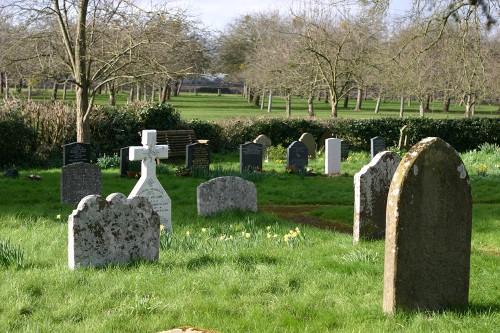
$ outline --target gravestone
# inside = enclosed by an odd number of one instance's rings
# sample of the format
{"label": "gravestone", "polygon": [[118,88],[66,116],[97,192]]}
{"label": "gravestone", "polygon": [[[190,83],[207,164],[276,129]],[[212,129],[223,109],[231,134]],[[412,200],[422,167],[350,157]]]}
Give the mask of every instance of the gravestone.
{"label": "gravestone", "polygon": [[308,149],[306,145],[302,142],[298,141],[293,141],[287,149],[287,167],[294,167],[300,170],[308,166]]}
{"label": "gravestone", "polygon": [[186,168],[196,168],[209,169],[210,163],[211,163],[210,146],[207,144],[202,144],[197,142],[197,143],[190,144],[186,146]]}
{"label": "gravestone", "polygon": [[129,147],[129,161],[141,161],[141,176],[128,198],[132,198],[138,196],[147,198],[152,205],[154,210],[160,217],[160,222],[168,232],[172,232],[171,213],[171,200],[166,192],[156,177],[156,160],[168,158],[168,145],[156,145],[156,130],[143,130],[141,138],[143,146],[137,146]]}
{"label": "gravestone", "polygon": [[68,263],[70,268],[81,267],[104,267],[111,264],[126,264],[136,260],[157,261],[159,256],[160,218],[146,198],[138,197],[128,199],[121,193],[110,194],[106,199],[95,195],[87,196],[80,201],[76,210],[73,211],[68,220]]}
{"label": "gravestone", "polygon": [[340,174],[341,170],[341,140],[336,138],[330,138],[325,141],[325,174]]}
{"label": "gravestone", "polygon": [[344,160],[348,158],[349,152],[349,143],[347,141],[343,140],[341,140],[341,160]]}
{"label": "gravestone", "polygon": [[99,166],[92,164],[78,162],[80,163],[73,163],[62,167],[60,191],[61,201],[63,203],[74,205],[78,204],[83,197],[90,195],[101,195],[102,189],[102,174]]}
{"label": "gravestone", "polygon": [[263,157],[265,162],[269,162],[269,156],[268,151],[267,149],[272,146],[272,142],[270,138],[265,135],[262,134],[252,141],[255,143],[261,144],[263,147]]}
{"label": "gravestone", "polygon": [[262,163],[263,145],[251,142],[240,145],[240,172],[249,171],[262,171]]}
{"label": "gravestone", "polygon": [[308,157],[309,155],[311,159],[315,159],[316,155],[316,144],[314,136],[312,134],[305,132],[307,133],[303,133],[299,139],[299,141],[304,143],[306,146],[308,150]]}
{"label": "gravestone", "polygon": [[387,201],[383,309],[385,313],[393,313],[400,309],[437,311],[442,309],[466,307],[468,303],[470,268],[472,213],[472,200],[470,183],[467,171],[458,153],[447,143],[439,138],[426,138],[411,148],[399,165],[392,180]]}
{"label": "gravestone", "polygon": [[378,153],[386,150],[386,142],[385,138],[380,136],[376,136],[370,140],[371,146],[371,158],[373,159]]}
{"label": "gravestone", "polygon": [[202,216],[206,216],[231,209],[256,212],[257,210],[257,191],[254,184],[239,177],[231,176],[218,177],[201,184],[197,188],[197,202],[198,214]]}
{"label": "gravestone", "polygon": [[333,138],[333,135],[331,131],[326,131],[328,132],[324,132],[321,137],[320,137],[318,141],[319,151],[324,151],[325,149],[325,141],[328,139]]}
{"label": "gravestone", "polygon": [[400,130],[400,137],[398,145],[398,149],[401,150],[408,150],[411,146],[409,140],[409,125],[404,125]]}
{"label": "gravestone", "polygon": [[358,243],[360,238],[367,239],[381,239],[385,236],[386,214],[387,197],[392,178],[402,158],[395,152],[384,151],[379,153],[372,159],[370,163],[364,166],[359,172],[354,175],[354,189],[355,193],[354,208],[353,240],[354,244]]}
{"label": "gravestone", "polygon": [[129,171],[129,147],[125,147],[120,149],[120,176],[124,176],[123,177],[127,176],[127,171]]}
{"label": "gravestone", "polygon": [[76,142],[72,143],[63,145],[63,167],[70,164],[82,162],[83,163],[90,163],[91,159],[91,146],[89,143]]}

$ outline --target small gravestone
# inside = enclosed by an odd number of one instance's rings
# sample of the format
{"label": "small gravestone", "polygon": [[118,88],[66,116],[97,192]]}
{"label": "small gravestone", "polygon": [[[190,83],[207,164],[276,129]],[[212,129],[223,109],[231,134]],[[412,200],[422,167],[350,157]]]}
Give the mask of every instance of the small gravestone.
{"label": "small gravestone", "polygon": [[287,167],[293,167],[299,170],[303,169],[308,166],[308,149],[306,145],[302,142],[298,141],[293,141],[287,149]]}
{"label": "small gravestone", "polygon": [[198,214],[202,216],[206,216],[231,209],[257,212],[257,191],[254,184],[239,177],[231,176],[224,177],[217,177],[199,185],[197,189],[197,202]]}
{"label": "small gravestone", "polygon": [[409,140],[409,125],[404,125],[400,130],[400,137],[398,145],[398,149],[401,150],[408,150],[411,146]]}
{"label": "small gravestone", "polygon": [[341,140],[336,138],[330,138],[325,141],[325,174],[340,174],[341,170]]}
{"label": "small gravestone", "polygon": [[141,161],[141,176],[128,198],[132,198],[138,196],[147,198],[152,205],[154,210],[160,217],[160,222],[168,232],[172,232],[171,211],[171,200],[159,181],[156,176],[156,160],[168,158],[168,145],[156,145],[156,130],[143,130],[141,135],[143,146],[129,147],[129,161]]}
{"label": "small gravestone", "polygon": [[387,205],[383,308],[385,313],[394,313],[398,310],[424,310],[436,311],[447,308],[462,308],[468,306],[472,219],[472,200],[470,183],[467,171],[458,153],[447,143],[439,138],[426,138],[410,149],[397,168],[390,186]]}
{"label": "small gravestone", "polygon": [[265,135],[262,134],[252,141],[255,143],[261,144],[263,147],[263,157],[265,162],[268,162],[269,160],[268,150],[267,149],[272,146],[272,142],[270,138]]}
{"label": "small gravestone", "polygon": [[91,147],[89,143],[76,142],[72,143],[63,145],[63,166],[75,163],[90,163],[91,159]]}
{"label": "small gravestone", "polygon": [[61,198],[61,202],[66,204],[77,205],[83,197],[90,195],[101,195],[102,189],[102,174],[99,166],[92,164],[79,162],[81,163],[73,163],[62,167],[60,191]]}
{"label": "small gravestone", "polygon": [[392,178],[402,158],[395,152],[384,151],[377,154],[371,162],[354,175],[354,189],[355,193],[354,208],[353,240],[354,244],[358,243],[360,238],[367,239],[382,239],[385,235],[386,213],[387,197]]}
{"label": "small gravestone", "polygon": [[120,176],[124,177],[127,176],[127,171],[129,171],[129,147],[125,147],[120,149]]}
{"label": "small gravestone", "polygon": [[251,142],[240,145],[240,172],[249,171],[262,171],[262,163],[263,145]]}
{"label": "small gravestone", "polygon": [[159,256],[159,246],[160,218],[146,198],[138,197],[127,199],[122,193],[114,193],[105,199],[99,196],[93,195],[83,198],[69,217],[68,224],[68,263],[70,268],[81,267],[104,267],[108,265],[125,264],[138,260],[157,261]]}
{"label": "small gravestone", "polygon": [[341,160],[344,160],[348,158],[349,152],[349,143],[347,141],[343,140],[341,140]]}
{"label": "small gravestone", "polygon": [[333,138],[333,135],[331,131],[327,131],[326,133],[325,131],[319,139],[318,142],[319,142],[318,147],[319,145],[319,151],[324,151],[325,149],[325,141],[328,139]]}
{"label": "small gravestone", "polygon": [[309,133],[303,133],[299,139],[299,141],[304,143],[306,146],[308,150],[308,157],[309,155],[311,159],[315,159],[316,155],[316,144],[315,139],[313,135]]}
{"label": "small gravestone", "polygon": [[198,143],[194,143],[186,146],[186,168],[192,168],[209,169],[211,161],[210,146],[207,144]]}
{"label": "small gravestone", "polygon": [[386,142],[385,138],[380,136],[376,136],[370,140],[371,146],[371,158],[373,159],[378,153],[386,150]]}

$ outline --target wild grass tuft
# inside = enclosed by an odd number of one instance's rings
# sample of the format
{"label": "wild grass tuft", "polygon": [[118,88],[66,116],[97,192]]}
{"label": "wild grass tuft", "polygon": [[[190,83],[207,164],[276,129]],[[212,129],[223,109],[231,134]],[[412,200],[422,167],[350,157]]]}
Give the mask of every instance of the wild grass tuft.
{"label": "wild grass tuft", "polygon": [[24,268],[24,253],[20,247],[15,245],[9,240],[0,240],[0,266],[8,267],[12,266],[16,268]]}

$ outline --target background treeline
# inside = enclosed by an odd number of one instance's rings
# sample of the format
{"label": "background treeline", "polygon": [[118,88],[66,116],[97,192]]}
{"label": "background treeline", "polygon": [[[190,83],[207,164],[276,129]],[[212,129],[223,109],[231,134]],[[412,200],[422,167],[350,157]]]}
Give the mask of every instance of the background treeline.
{"label": "background treeline", "polygon": [[[388,147],[397,146],[401,127],[409,125],[411,144],[429,136],[439,136],[460,152],[475,149],[484,143],[500,144],[500,118],[431,119],[427,118],[329,119],[307,119],[276,117],[234,118],[217,122],[181,119],[180,112],[168,104],[136,104],[119,107],[105,106],[98,106],[91,118],[92,142],[92,160],[96,161],[99,156],[117,154],[120,148],[132,145],[140,145],[139,132],[143,129],[193,129],[198,139],[209,139],[213,152],[227,152],[236,151],[241,143],[254,140],[260,134],[268,135],[274,144],[286,147],[307,131],[318,139],[324,134],[328,133],[348,141],[352,150],[370,150],[370,138],[377,136],[384,136]],[[62,163],[62,145],[76,140],[75,116],[70,107],[62,103],[41,103],[13,102],[0,109],[0,168],[8,168],[13,166],[48,167],[59,167]]]}

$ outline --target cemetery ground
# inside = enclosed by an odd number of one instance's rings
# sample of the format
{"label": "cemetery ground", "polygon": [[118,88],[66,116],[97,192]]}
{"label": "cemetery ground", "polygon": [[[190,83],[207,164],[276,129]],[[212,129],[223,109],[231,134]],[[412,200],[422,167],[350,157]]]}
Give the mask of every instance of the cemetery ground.
{"label": "cemetery ground", "polygon": [[[392,317],[382,313],[384,254],[384,241],[362,241],[356,245],[347,229],[352,228],[354,192],[353,177],[370,158],[368,153],[352,153],[342,164],[342,175],[322,176],[324,165],[323,154],[309,164],[317,176],[304,176],[286,173],[283,162],[272,161],[264,164],[264,171],[244,174],[244,178],[255,182],[258,195],[258,213],[228,212],[209,217],[198,217],[196,207],[196,187],[209,178],[201,172],[189,177],[175,176],[178,165],[169,160],[157,167],[158,178],[172,200],[173,236],[162,235],[159,263],[138,262],[127,266],[118,266],[101,269],[68,269],[67,249],[68,235],[67,218],[74,207],[59,203],[60,169],[38,170],[21,170],[19,178],[0,178],[0,238],[2,242],[0,262],[0,332],[156,332],[185,325],[225,332],[496,332],[500,325],[500,149],[494,148],[461,154],[471,179],[473,202],[473,224],[469,304],[467,308],[432,312],[399,312]],[[103,170],[103,196],[114,192],[129,193],[136,183],[134,179],[120,178],[118,168]],[[238,155],[212,155],[212,176],[238,174]],[[30,174],[41,175],[40,181],[27,179]]]}

